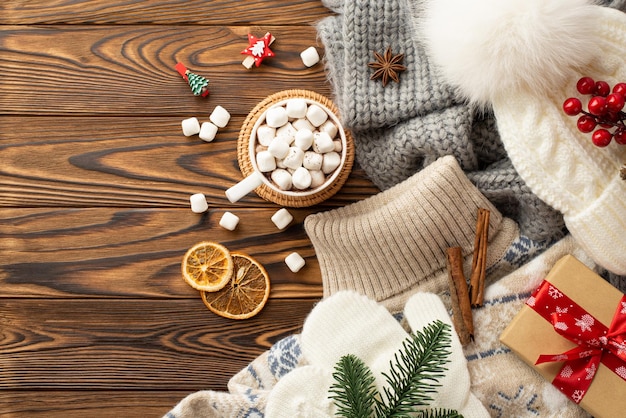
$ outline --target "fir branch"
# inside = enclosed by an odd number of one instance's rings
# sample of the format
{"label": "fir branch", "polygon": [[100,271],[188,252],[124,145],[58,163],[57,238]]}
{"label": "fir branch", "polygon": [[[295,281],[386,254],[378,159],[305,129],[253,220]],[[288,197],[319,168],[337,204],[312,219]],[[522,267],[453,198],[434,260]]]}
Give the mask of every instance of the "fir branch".
{"label": "fir branch", "polygon": [[331,387],[330,391],[340,416],[351,418],[366,418],[372,416],[379,418],[394,418],[416,416],[424,418],[457,418],[462,416],[457,411],[441,409],[431,410],[417,410],[421,406],[427,406],[432,399],[428,394],[435,393],[439,378],[444,376],[445,366],[451,353],[450,326],[437,320],[420,331],[416,331],[404,341],[402,347],[390,363],[390,374],[383,373],[389,387],[383,388],[385,396],[383,400],[375,385],[375,379],[369,367],[360,359],[353,355],[347,355],[341,358],[335,367],[333,375],[335,382]]}
{"label": "fir branch", "polygon": [[389,386],[384,388],[386,403],[376,399],[376,416],[381,417],[395,418],[408,417],[416,410],[415,406],[426,406],[432,399],[429,394],[436,393],[437,381],[444,376],[445,366],[448,361],[450,342],[450,326],[438,320],[427,326],[420,332],[415,332],[403,342],[402,349],[395,356],[395,362],[391,362],[390,374],[383,373]]}
{"label": "fir branch", "polygon": [[426,410],[420,411],[420,415],[417,416],[420,418],[463,418],[463,415],[459,414],[456,410],[442,409],[437,409],[435,410]]}
{"label": "fir branch", "polygon": [[349,418],[358,418],[369,417],[373,411],[373,406],[378,393],[374,384],[375,379],[371,371],[368,367],[361,359],[354,355],[350,354],[342,357],[336,365],[333,375],[336,382],[331,386],[330,391],[333,395],[329,397],[334,400],[340,415]]}

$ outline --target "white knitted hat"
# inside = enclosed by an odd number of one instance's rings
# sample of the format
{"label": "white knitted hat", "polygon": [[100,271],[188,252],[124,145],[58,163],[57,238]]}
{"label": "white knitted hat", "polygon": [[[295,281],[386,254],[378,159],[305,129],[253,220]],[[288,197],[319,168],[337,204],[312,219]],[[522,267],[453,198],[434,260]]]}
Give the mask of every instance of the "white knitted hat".
{"label": "white knitted hat", "polygon": [[619,169],[626,160],[626,146],[613,143],[604,149],[593,145],[590,134],[581,133],[576,126],[577,118],[566,115],[561,108],[566,98],[579,96],[575,85],[583,75],[608,82],[610,86],[626,81],[626,13],[592,4],[584,0],[436,0],[430,0],[427,12],[422,17],[420,29],[424,35],[428,50],[448,81],[458,87],[460,93],[471,101],[493,108],[501,138],[515,168],[533,192],[551,206],[563,213],[566,226],[581,246],[598,264],[617,274],[626,274],[626,181],[620,180]]}

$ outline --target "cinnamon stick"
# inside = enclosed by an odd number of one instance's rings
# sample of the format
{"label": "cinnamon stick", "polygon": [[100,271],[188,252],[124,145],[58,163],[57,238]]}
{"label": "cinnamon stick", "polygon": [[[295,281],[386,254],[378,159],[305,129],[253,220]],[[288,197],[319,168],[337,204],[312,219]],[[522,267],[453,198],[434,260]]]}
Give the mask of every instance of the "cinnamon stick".
{"label": "cinnamon stick", "polygon": [[478,307],[483,306],[484,300],[485,281],[486,273],[486,261],[488,241],[489,223],[490,211],[479,207],[476,227],[474,249],[470,278],[469,293],[470,297],[471,307]]}
{"label": "cinnamon stick", "polygon": [[463,257],[461,247],[451,247],[447,249],[447,263],[448,275],[453,314],[452,319],[460,341],[462,345],[468,344],[473,338],[474,329],[473,320],[467,282],[463,272]]}

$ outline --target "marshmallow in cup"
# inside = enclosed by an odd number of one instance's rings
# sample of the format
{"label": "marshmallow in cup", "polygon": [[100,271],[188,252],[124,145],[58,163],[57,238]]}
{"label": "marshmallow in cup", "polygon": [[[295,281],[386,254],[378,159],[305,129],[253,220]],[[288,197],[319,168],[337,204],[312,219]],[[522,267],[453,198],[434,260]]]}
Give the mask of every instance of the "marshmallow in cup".
{"label": "marshmallow in cup", "polygon": [[[297,197],[311,195],[324,189],[336,180],[346,160],[346,137],[339,120],[327,107],[316,101],[304,98],[289,98],[281,101],[273,105],[260,115],[252,129],[249,144],[249,155],[254,172],[265,185],[281,194]],[[275,160],[275,166],[268,157],[269,153]],[[256,182],[249,181],[249,187],[256,186]]]}

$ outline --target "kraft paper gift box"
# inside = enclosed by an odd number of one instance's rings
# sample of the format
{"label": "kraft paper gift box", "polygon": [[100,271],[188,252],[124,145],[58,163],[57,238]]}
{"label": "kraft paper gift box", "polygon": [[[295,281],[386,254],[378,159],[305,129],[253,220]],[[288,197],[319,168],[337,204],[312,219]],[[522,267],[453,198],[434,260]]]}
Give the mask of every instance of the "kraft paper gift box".
{"label": "kraft paper gift box", "polygon": [[[573,256],[567,255],[556,263],[545,278],[542,296],[550,299],[542,299],[545,303],[537,304],[538,299],[533,295],[500,336],[500,341],[508,347],[525,362],[558,388],[562,383],[554,380],[557,376],[579,381],[592,380],[590,385],[580,400],[580,390],[575,397],[569,396],[572,401],[579,400],[579,405],[597,418],[626,416],[626,362],[615,356],[605,356],[617,361],[608,366],[601,362],[596,366],[575,370],[567,365],[578,364],[565,361],[553,361],[535,364],[541,355],[562,354],[579,346],[575,343],[559,334],[553,324],[546,318],[552,307],[548,310],[548,304],[557,303],[551,300],[564,295],[572,300],[575,304],[561,305],[554,311],[562,313],[553,316],[557,328],[568,329],[578,334],[587,330],[594,320],[578,311],[576,315],[570,315],[577,310],[569,306],[577,305],[606,327],[610,327],[614,318],[626,318],[626,299],[623,294]],[[563,322],[559,321],[566,310],[571,310],[569,319]],[[616,345],[622,353],[626,353],[626,345],[622,341]],[[598,370],[593,377],[589,378],[589,369]],[[537,312],[544,312],[544,316]],[[584,360],[572,360],[578,362]]]}

